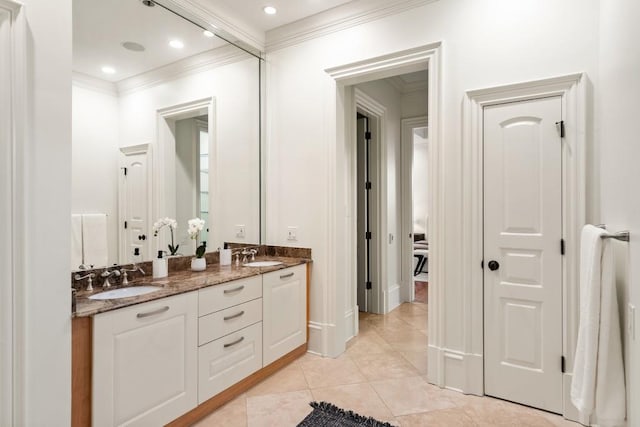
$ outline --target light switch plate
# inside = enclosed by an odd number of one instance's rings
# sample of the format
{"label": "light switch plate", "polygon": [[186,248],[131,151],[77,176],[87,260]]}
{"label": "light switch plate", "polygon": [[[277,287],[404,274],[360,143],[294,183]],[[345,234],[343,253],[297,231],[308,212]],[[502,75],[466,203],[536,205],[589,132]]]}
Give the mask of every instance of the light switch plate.
{"label": "light switch plate", "polygon": [[293,226],[289,226],[287,229],[287,240],[290,241],[297,241],[297,235],[298,227]]}
{"label": "light switch plate", "polygon": [[245,225],[236,225],[235,228],[236,233],[235,233],[237,238],[245,238]]}

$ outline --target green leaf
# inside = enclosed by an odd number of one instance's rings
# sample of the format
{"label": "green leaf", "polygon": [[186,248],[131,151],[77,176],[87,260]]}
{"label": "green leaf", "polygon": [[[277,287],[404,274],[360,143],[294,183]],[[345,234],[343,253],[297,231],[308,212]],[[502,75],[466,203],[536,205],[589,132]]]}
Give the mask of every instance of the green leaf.
{"label": "green leaf", "polygon": [[206,249],[206,244],[201,244],[203,245],[198,246],[196,250],[196,256],[197,258],[201,258],[204,256]]}

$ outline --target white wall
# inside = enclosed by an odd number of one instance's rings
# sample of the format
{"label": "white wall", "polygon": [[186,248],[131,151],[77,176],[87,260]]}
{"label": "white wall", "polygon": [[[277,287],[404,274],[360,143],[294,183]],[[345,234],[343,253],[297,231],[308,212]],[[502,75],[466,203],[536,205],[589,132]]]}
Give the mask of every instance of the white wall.
{"label": "white wall", "polygon": [[[386,267],[386,276],[381,281],[380,286],[381,296],[383,297],[382,312],[386,312],[396,307],[399,303],[400,269],[400,252],[399,237],[401,230],[401,199],[400,162],[401,96],[392,85],[383,80],[379,80],[355,85],[355,87],[373,99],[385,108],[386,112],[382,142],[383,157],[380,161],[387,161],[380,166],[386,171],[386,190],[378,189],[382,198],[381,205],[386,212],[381,214],[381,220],[386,219],[386,226],[382,230],[387,232],[379,237],[381,245],[386,245],[387,258]],[[354,306],[347,301],[347,310]],[[394,237],[390,240],[389,235]]]}
{"label": "white wall", "polygon": [[428,93],[426,89],[425,90],[412,92],[403,94],[401,102],[401,110],[402,118],[411,118],[424,116],[428,116]]}
{"label": "white wall", "polygon": [[69,274],[70,252],[71,160],[71,0],[23,0],[27,23],[27,58],[28,105],[26,127],[27,133],[23,147],[27,156],[23,168],[18,163],[17,173],[27,178],[23,196],[26,200],[24,219],[27,228],[21,240],[25,247],[27,275],[23,283],[17,284],[25,298],[16,308],[16,319],[24,326],[24,330],[14,330],[16,344],[24,350],[16,362],[22,368],[14,372],[15,380],[20,381],[22,371],[27,379],[23,389],[17,384],[16,407],[25,417],[14,425],[31,426],[70,426],[71,364],[71,307]]}
{"label": "white wall", "polygon": [[[256,58],[247,59],[161,83],[152,87],[134,91],[120,96],[120,146],[134,145],[150,141],[156,144],[158,110],[210,97],[215,97],[216,114],[213,124],[218,169],[210,172],[212,187],[218,190],[218,211],[213,213],[210,230],[215,239],[207,245],[210,250],[216,250],[221,241],[243,241],[235,236],[234,224],[245,225],[247,243],[259,243],[259,168],[258,145],[259,137],[258,114],[258,64]],[[178,224],[177,234],[186,234],[187,224]],[[158,212],[159,217],[176,215],[168,212]]]}
{"label": "white wall", "polygon": [[[461,240],[461,103],[466,90],[537,79],[583,71],[593,79],[597,77],[598,0],[568,0],[561,2],[550,0],[523,1],[491,0],[480,2],[469,0],[436,1],[415,9],[339,31],[268,53],[267,87],[268,123],[267,244],[286,244],[286,225],[299,225],[299,245],[313,248],[314,262],[311,293],[311,320],[330,329],[336,318],[326,286],[332,273],[328,259],[344,251],[344,242],[338,241],[330,247],[331,237],[327,236],[331,218],[330,202],[327,197],[335,173],[329,167],[336,140],[336,86],[325,69],[439,41],[443,42],[442,132],[444,147],[445,212],[446,224],[444,231],[446,258],[444,287],[446,301],[445,348],[462,351],[465,334],[462,324],[463,303],[458,255],[463,244]],[[327,354],[331,337],[311,345],[314,350]],[[340,176],[335,185],[341,185]]]}
{"label": "white wall", "polygon": [[118,262],[118,157],[119,153],[118,132],[118,100],[115,92],[108,92],[90,88],[74,82],[72,89],[72,171],[71,214],[102,213],[107,214],[108,265]]}
{"label": "white wall", "polygon": [[[635,326],[635,339],[631,338],[626,327],[626,315],[623,315],[622,332],[626,342],[626,365],[629,393],[628,406],[629,426],[640,426],[640,367],[638,363],[640,356],[640,248],[637,243],[640,230],[640,195],[636,186],[640,181],[640,169],[637,164],[640,159],[640,123],[637,119],[640,115],[640,51],[638,44],[640,37],[640,28],[637,21],[640,16],[640,3],[635,0],[602,0],[600,14],[600,42],[598,46],[600,54],[599,83],[596,87],[597,100],[596,113],[598,120],[597,139],[598,143],[594,151],[594,169],[600,173],[599,199],[600,219],[612,231],[631,230],[631,243],[616,243],[618,259],[622,260],[618,273],[620,309],[625,313],[628,301],[636,307]],[[597,215],[593,215],[593,222],[597,221]]]}

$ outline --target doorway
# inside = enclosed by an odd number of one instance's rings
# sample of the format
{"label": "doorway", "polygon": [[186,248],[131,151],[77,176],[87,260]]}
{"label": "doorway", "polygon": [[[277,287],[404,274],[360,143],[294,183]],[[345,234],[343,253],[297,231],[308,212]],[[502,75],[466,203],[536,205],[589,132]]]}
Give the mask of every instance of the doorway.
{"label": "doorway", "polygon": [[429,221],[428,217],[429,207],[429,163],[428,118],[423,116],[402,120],[401,148],[402,156],[402,284],[401,298],[403,302],[410,302],[427,303],[428,299],[429,265]]}
{"label": "doorway", "polygon": [[[443,199],[443,187],[442,172],[443,154],[440,145],[440,64],[441,42],[430,44],[379,56],[326,69],[326,73],[332,78],[335,85],[335,102],[329,102],[327,113],[331,116],[335,115],[335,145],[330,145],[329,167],[332,171],[328,195],[330,210],[328,221],[329,245],[331,253],[327,261],[327,295],[333,303],[330,316],[332,323],[325,328],[322,324],[317,325],[315,336],[326,340],[326,354],[335,357],[344,352],[347,340],[358,334],[357,274],[357,206],[355,133],[356,129],[356,99],[354,86],[366,82],[428,69],[428,104],[432,162],[436,166],[430,169],[430,196],[439,201]],[[432,249],[444,247],[442,232],[443,215],[441,211],[432,211],[429,216],[435,226],[432,235]],[[432,283],[441,282],[445,258],[442,250],[436,259],[432,254],[430,261],[430,279]],[[443,307],[437,306],[429,310],[429,317],[438,315]],[[429,290],[430,299],[438,294],[433,288]],[[399,286],[389,294],[399,296]],[[381,177],[382,186],[386,185],[385,178]],[[394,234],[392,238],[396,243],[398,235]],[[430,331],[429,337],[438,336]],[[380,245],[383,251],[387,245]],[[385,232],[385,242],[388,237]]]}
{"label": "doorway", "polygon": [[485,394],[553,412],[562,413],[563,403],[562,343],[563,257],[562,190],[562,101],[560,96],[485,106],[483,115],[484,225],[484,347]]}
{"label": "doorway", "polygon": [[373,288],[373,277],[372,265],[376,265],[375,254],[372,254],[372,239],[373,235],[372,224],[373,220],[372,203],[373,193],[371,164],[372,160],[372,137],[371,124],[372,118],[365,112],[358,111],[356,117],[357,128],[356,137],[357,165],[357,237],[357,263],[358,269],[357,292],[357,303],[361,312],[369,312]]}

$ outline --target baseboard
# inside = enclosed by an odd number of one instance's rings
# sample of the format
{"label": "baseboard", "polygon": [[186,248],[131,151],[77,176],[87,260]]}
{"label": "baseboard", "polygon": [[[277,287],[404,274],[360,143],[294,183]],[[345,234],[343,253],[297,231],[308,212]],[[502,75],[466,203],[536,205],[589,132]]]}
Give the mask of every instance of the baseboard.
{"label": "baseboard", "polygon": [[385,293],[386,309],[386,313],[390,312],[401,304],[401,289],[400,285],[396,283],[396,284],[390,287]]}
{"label": "baseboard", "polygon": [[428,350],[428,373],[427,377],[429,382],[435,385],[467,394],[484,395],[483,378],[483,360],[482,355],[462,352],[454,350],[429,345]]}
{"label": "baseboard", "polygon": [[355,316],[357,316],[358,310],[357,304],[355,307],[350,309],[345,312],[345,342],[357,335],[356,324],[356,320]]}
{"label": "baseboard", "polygon": [[[479,354],[466,353],[430,345],[428,349],[428,368],[427,379],[429,383],[445,388],[473,395],[484,396],[484,371],[483,356]],[[572,403],[570,397],[570,392],[572,377],[572,373],[564,373],[563,378],[563,416],[568,420],[580,423],[586,426],[590,425],[589,420],[582,417],[577,409]]]}
{"label": "baseboard", "polygon": [[308,326],[309,333],[308,350],[309,352],[320,355],[325,355],[325,348],[324,342],[326,341],[324,336],[325,334],[324,327],[324,323],[309,321]]}
{"label": "baseboard", "polygon": [[314,354],[329,357],[337,357],[345,351],[346,347],[346,343],[342,330],[338,336],[338,331],[335,324],[309,321],[308,327],[309,332],[308,351]]}

